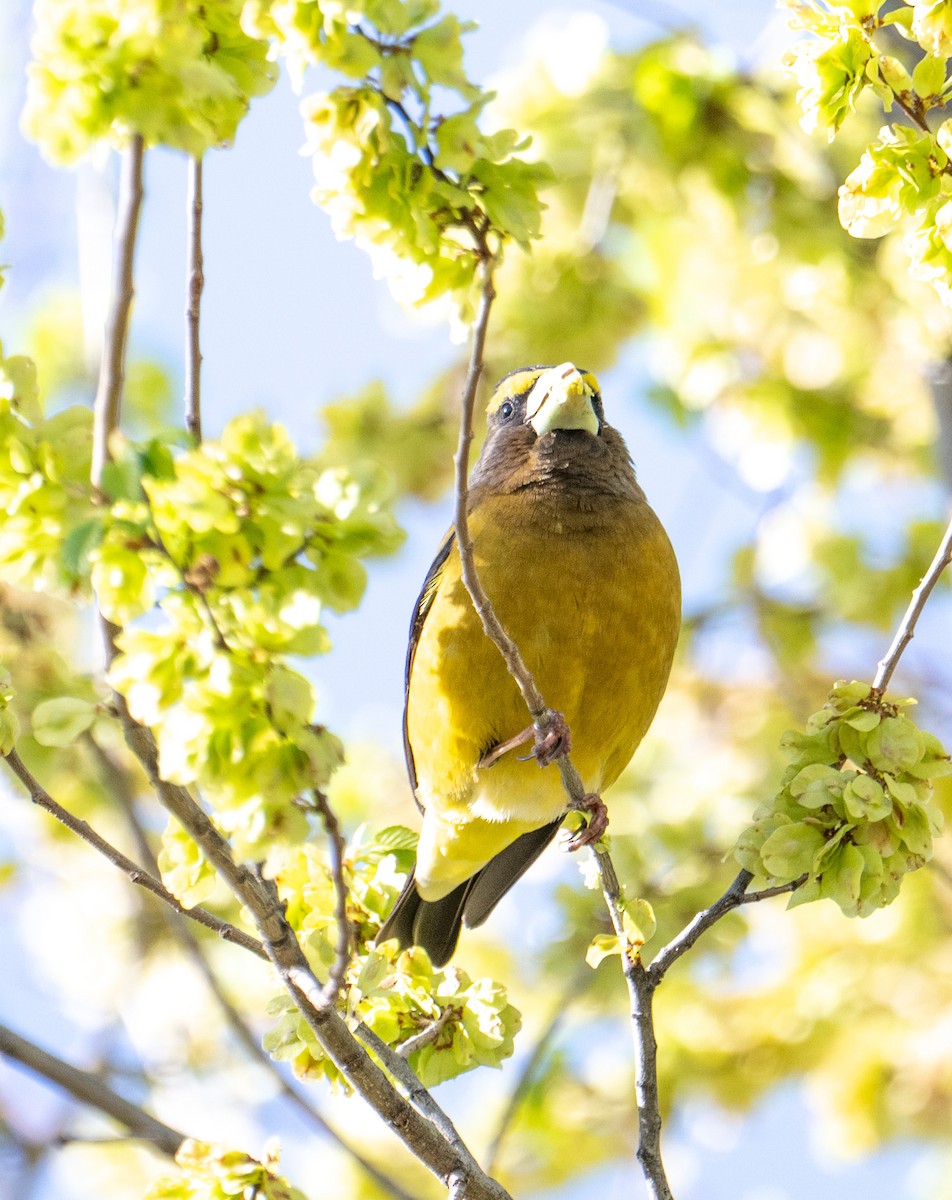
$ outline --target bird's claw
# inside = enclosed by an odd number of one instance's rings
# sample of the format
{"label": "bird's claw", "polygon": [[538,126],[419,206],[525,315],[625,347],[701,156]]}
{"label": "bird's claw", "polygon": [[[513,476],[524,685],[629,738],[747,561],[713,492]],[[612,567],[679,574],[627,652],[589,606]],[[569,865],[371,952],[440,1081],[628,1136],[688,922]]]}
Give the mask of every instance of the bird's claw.
{"label": "bird's claw", "polygon": [[578,811],[587,815],[587,823],[572,836],[564,845],[564,849],[569,852],[574,852],[599,840],[607,830],[609,822],[607,806],[597,793],[588,793],[578,802],[571,806],[571,811]]}
{"label": "bird's claw", "polygon": [[550,711],[546,716],[545,723],[539,722],[535,727],[535,742],[532,753],[541,767],[547,766],[564,754],[568,754],[571,748],[571,737],[568,725],[560,712]]}

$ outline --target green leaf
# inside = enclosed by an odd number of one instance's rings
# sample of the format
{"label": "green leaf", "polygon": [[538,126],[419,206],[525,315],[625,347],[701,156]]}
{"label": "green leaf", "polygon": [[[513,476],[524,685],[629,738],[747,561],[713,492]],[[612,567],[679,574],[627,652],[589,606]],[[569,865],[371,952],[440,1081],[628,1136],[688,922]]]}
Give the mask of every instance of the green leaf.
{"label": "green leaf", "polygon": [[878,712],[872,710],[857,707],[847,710],[842,719],[852,728],[862,732],[869,732],[879,724],[882,718]]}
{"label": "green leaf", "polygon": [[946,58],[926,53],[915,67],[912,74],[912,85],[916,93],[923,99],[942,94],[946,79]]}
{"label": "green leaf", "polygon": [[761,849],[761,857],[765,868],[771,877],[783,882],[789,882],[812,870],[814,857],[824,848],[825,840],[821,832],[813,826],[800,823],[791,823],[781,827],[769,836]]}
{"label": "green leaf", "polygon": [[626,901],[622,911],[623,928],[628,936],[632,945],[637,949],[641,947],[653,937],[657,927],[657,921],[652,907],[648,901],[639,898],[632,901]]}
{"label": "green leaf", "polygon": [[90,728],[96,717],[96,706],[87,700],[70,697],[61,697],[41,702],[34,710],[32,716],[32,732],[36,742],[49,747],[65,747],[72,744],[81,734]]}
{"label": "green leaf", "polygon": [[90,554],[102,541],[105,531],[102,515],[97,515],[75,526],[70,530],[63,541],[60,559],[66,577],[78,580],[87,580],[90,572]]}
{"label": "green leaf", "polygon": [[605,958],[622,954],[622,947],[619,938],[613,934],[598,934],[591,942],[586,952],[585,961],[591,968],[596,969]]}
{"label": "green leaf", "polygon": [[863,820],[874,821],[884,818],[892,812],[892,800],[885,793],[881,785],[868,775],[860,774],[848,783],[842,794],[847,814],[854,820]]}
{"label": "green leaf", "polygon": [[922,756],[924,748],[921,735],[916,727],[907,717],[891,717],[883,720],[877,728],[871,732],[866,742],[866,751],[874,767],[881,771],[902,771],[917,764]]}

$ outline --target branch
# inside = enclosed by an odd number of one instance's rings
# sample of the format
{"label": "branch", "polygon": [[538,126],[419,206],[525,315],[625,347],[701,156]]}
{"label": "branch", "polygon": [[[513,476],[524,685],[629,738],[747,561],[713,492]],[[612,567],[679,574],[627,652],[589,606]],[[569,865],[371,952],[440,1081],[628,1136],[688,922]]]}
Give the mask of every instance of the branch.
{"label": "branch", "polygon": [[412,1054],[426,1046],[435,1043],[439,1038],[440,1034],[450,1020],[459,1018],[461,1011],[451,1005],[447,1005],[436,1019],[431,1022],[418,1033],[407,1039],[398,1046],[395,1052],[400,1058],[408,1060]]}
{"label": "branch", "polygon": [[887,653],[879,663],[872,686],[872,697],[878,699],[886,689],[901,656],[914,636],[916,623],[931,593],[944,569],[952,562],[952,520],[950,520],[934,558],[926,573],[913,593],[909,604]]}
{"label": "branch", "polygon": [[503,1142],[514,1122],[519,1109],[536,1079],[538,1068],[545,1058],[566,1016],[569,1006],[584,990],[592,973],[586,964],[583,973],[570,978],[553,1007],[550,1017],[523,1064],[505,1107],[498,1121],[486,1155],[488,1171],[495,1171],[498,1162]]}
{"label": "branch", "polygon": [[[465,1179],[467,1200],[510,1200],[504,1189],[482,1171],[451,1125],[452,1137],[401,1095],[390,1079],[362,1048],[334,1006],[328,1002],[285,915],[284,907],[272,882],[234,861],[227,841],[186,789],[163,780],[159,774],[157,749],[152,733],[133,719],[122,697],[116,694],[115,699],[129,747],[145,769],[149,781],[164,806],[179,821],[254,919],[266,950],[283,983],[325,1052],[351,1086],[358,1092],[432,1173],[448,1187],[452,1177]],[[385,1047],[388,1070],[395,1059],[421,1092],[425,1091],[410,1068]],[[365,1039],[369,1030],[358,1030]]]}
{"label": "branch", "polygon": [[[697,942],[700,936],[726,915],[744,903],[755,899],[766,898],[758,892],[748,896],[746,890],[754,876],[750,872],[742,870],[724,894],[710,906],[696,915],[683,930],[656,954],[647,972],[656,987],[671,965]],[[783,885],[778,889],[768,889],[772,895],[782,891],[791,891],[803,881],[799,880],[793,885]]]}
{"label": "branch", "polygon": [[473,415],[478,384],[483,368],[484,348],[490,312],[495,295],[492,278],[494,264],[487,250],[482,265],[482,291],[474,329],[470,359],[461,402],[460,431],[455,461],[455,512],[454,521],[463,581],[486,633],[502,654],[510,674],[517,684],[533,719],[538,725],[547,715],[546,705],[515,643],[501,624],[476,572],[473,544],[468,525],[469,473],[469,458],[473,435]]}
{"label": "branch", "polygon": [[338,820],[325,795],[316,788],[313,793],[315,807],[321,816],[328,839],[328,852],[335,893],[335,916],[338,934],[335,956],[324,991],[327,1002],[331,1004],[335,1003],[341,989],[346,972],[351,960],[353,948],[353,929],[347,911],[348,890],[343,871],[343,863],[346,846]]}
{"label": "branch", "polygon": [[124,1126],[134,1137],[144,1140],[166,1155],[173,1158],[186,1136],[162,1123],[146,1111],[117,1094],[96,1076],[63,1061],[0,1024],[0,1054],[14,1060],[62,1088],[78,1100],[103,1112]]}
{"label": "branch", "polygon": [[202,238],[203,194],[203,165],[200,156],[189,159],[188,178],[188,241],[185,368],[185,413],[186,427],[197,443],[202,440],[200,376],[202,359],[200,347],[200,316],[201,298],[204,286]]}
{"label": "branch", "polygon": [[263,959],[267,959],[267,952],[258,940],[200,906],[186,909],[159,880],[123,854],[100,835],[84,820],[78,818],[56,802],[29,771],[15,750],[11,750],[4,760],[28,790],[31,800],[58,820],[126,874],[132,882],[150,892],[183,916],[192,919],[210,929],[224,940],[240,945]]}
{"label": "branch", "polygon": [[[206,983],[237,1040],[248,1056],[271,1077],[284,1097],[314,1127],[331,1140],[373,1179],[379,1188],[397,1200],[415,1200],[344,1139],[303,1094],[288,1080],[268,1053],[263,1050],[258,1038],[229,998],[186,922],[177,915],[170,919],[168,927]],[[119,763],[114,764],[91,738],[101,756],[101,761],[113,768],[114,791],[124,811],[141,857],[155,873],[158,868],[136,810],[134,796],[125,783],[123,769]],[[261,952],[267,962],[266,952],[261,946]]]}
{"label": "branch", "polygon": [[133,263],[136,238],[143,194],[142,177],[144,142],[141,135],[135,133],[123,155],[119,208],[116,229],[113,292],[106,324],[97,392],[94,404],[94,426],[91,477],[94,488],[101,490],[103,471],[110,458],[109,441],[112,433],[119,427],[130,313],[134,294]]}

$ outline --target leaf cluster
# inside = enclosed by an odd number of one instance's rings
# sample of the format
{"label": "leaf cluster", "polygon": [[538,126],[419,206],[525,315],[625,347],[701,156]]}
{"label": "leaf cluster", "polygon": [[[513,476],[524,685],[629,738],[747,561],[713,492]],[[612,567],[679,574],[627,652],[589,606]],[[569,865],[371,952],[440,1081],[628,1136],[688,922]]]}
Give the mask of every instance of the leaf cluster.
{"label": "leaf cluster", "polygon": [[867,88],[877,96],[888,114],[896,105],[912,125],[889,123],[869,146],[840,189],[839,213],[842,225],[857,238],[877,238],[897,228],[905,231],[904,243],[912,275],[933,285],[944,305],[952,306],[952,174],[949,163],[952,127],[947,119],[936,127],[927,120],[930,113],[943,111],[952,93],[947,63],[952,52],[952,10],[946,0],[907,0],[883,13],[881,0],[866,0],[853,4],[796,3],[790,3],[796,25],[813,35],[794,46],[786,58],[800,85],[797,97],[805,130],[824,129],[832,139],[855,110],[858,99]]}
{"label": "leaf cluster", "polygon": [[236,1197],[241,1198],[255,1197],[259,1200],[306,1200],[304,1194],[278,1174],[279,1159],[276,1145],[270,1147],[261,1162],[241,1151],[186,1138],[176,1155],[177,1175],[161,1177],[150,1186],[143,1200],[231,1200]]}
{"label": "leaf cluster", "polygon": [[364,0],[344,6],[327,0],[296,0],[292,3],[249,0],[244,23],[260,37],[270,38],[298,80],[306,66],[319,64],[340,72],[354,82],[308,96],[302,104],[307,140],[304,152],[311,156],[316,182],[313,199],[328,212],[338,238],[352,238],[371,255],[376,274],[385,277],[397,298],[412,305],[450,299],[464,320],[471,317],[475,301],[474,266],[510,240],[524,246],[539,233],[541,206],[537,191],[549,178],[548,168],[520,157],[529,143],[510,129],[485,134],[479,121],[491,96],[470,81],[463,70],[462,34],[473,26],[441,12],[438,0]]}
{"label": "leaf cluster", "polygon": [[[348,919],[357,939],[357,953],[349,965],[339,1003],[350,1019],[361,1021],[394,1049],[422,1034],[420,1045],[408,1053],[409,1064],[428,1087],[480,1066],[498,1066],[513,1053],[515,1036],[521,1025],[520,1013],[509,1003],[505,986],[485,977],[474,980],[459,967],[435,968],[420,947],[401,950],[393,940],[374,946],[373,940],[396,897],[412,859],[416,838],[410,831],[393,826],[369,838],[360,835],[348,850],[343,869],[348,888]],[[335,890],[332,875],[322,855],[312,844],[290,852],[275,876],[280,893],[287,902],[287,916],[319,978],[326,978],[336,954]],[[264,1038],[264,1046],[277,1060],[288,1061],[299,1078],[325,1077],[337,1086],[345,1082],[288,996],[284,992],[273,999],[268,1012],[280,1019]]]}
{"label": "leaf cluster", "polygon": [[923,866],[932,856],[932,838],[942,828],[942,815],[932,803],[932,780],[952,772],[952,763],[937,738],[918,728],[902,710],[915,701],[880,698],[866,684],[839,682],[833,689],[826,705],[808,720],[805,733],[788,731],[781,745],[790,760],[779,793],[756,809],[753,823],[740,837],[734,854],[740,865],[772,885],[804,880],[791,897],[791,906],[826,897],[835,901],[848,916],[866,916],[896,899],[904,875]]}
{"label": "leaf cluster", "polygon": [[108,0],[36,0],[36,23],[23,128],[53,163],[70,164],[103,142],[122,147],[133,133],[142,135],[147,144],[163,144],[199,156],[208,148],[231,143],[252,98],[270,91],[278,73],[268,54],[267,44],[242,30],[243,0],[206,0],[200,5],[177,0],[125,0],[120,7]]}

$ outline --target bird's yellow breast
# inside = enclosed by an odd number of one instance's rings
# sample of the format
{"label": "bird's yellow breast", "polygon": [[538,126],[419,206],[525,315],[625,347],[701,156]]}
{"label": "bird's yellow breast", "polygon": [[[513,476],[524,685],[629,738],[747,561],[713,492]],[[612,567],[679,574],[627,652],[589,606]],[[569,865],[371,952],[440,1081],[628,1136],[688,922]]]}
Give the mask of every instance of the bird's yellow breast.
{"label": "bird's yellow breast", "polygon": [[[650,724],[667,681],[680,623],[680,585],[675,557],[661,524],[645,501],[598,496],[581,503],[553,496],[542,500],[529,491],[486,498],[469,517],[478,574],[504,626],[516,642],[548,705],[564,714],[572,735],[572,756],[589,792],[600,792],[618,778]],[[445,564],[415,650],[407,696],[407,731],[418,781],[417,794],[427,812],[417,868],[421,892],[441,890],[466,877],[522,832],[545,825],[565,811],[565,798],[557,769],[540,769],[527,748],[509,752],[489,768],[476,766],[487,750],[526,729],[531,718],[497,648],[485,634],[461,578],[459,557],[455,545]]]}

